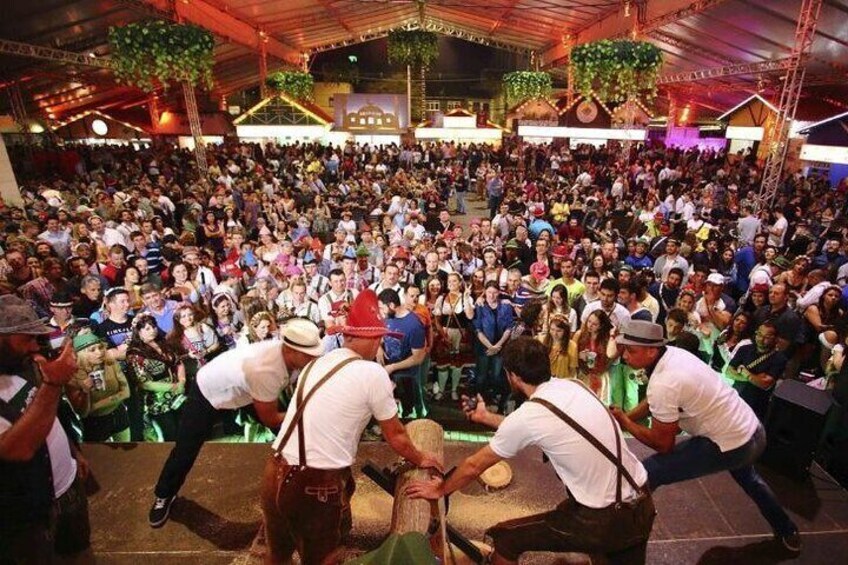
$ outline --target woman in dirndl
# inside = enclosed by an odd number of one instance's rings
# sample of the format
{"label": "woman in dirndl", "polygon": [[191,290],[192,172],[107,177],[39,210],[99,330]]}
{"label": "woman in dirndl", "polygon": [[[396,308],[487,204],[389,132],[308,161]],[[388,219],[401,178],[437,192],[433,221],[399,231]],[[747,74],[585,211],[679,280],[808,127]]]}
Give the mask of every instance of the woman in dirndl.
{"label": "woman in dirndl", "polygon": [[434,398],[439,401],[445,393],[449,375],[451,380],[451,396],[454,401],[459,399],[457,391],[463,367],[473,362],[471,351],[471,343],[468,329],[474,316],[474,303],[469,293],[465,291],[461,276],[457,273],[450,273],[447,278],[448,292],[437,299],[433,311],[434,315],[435,341],[433,351],[433,362],[437,368],[437,382],[434,388]]}

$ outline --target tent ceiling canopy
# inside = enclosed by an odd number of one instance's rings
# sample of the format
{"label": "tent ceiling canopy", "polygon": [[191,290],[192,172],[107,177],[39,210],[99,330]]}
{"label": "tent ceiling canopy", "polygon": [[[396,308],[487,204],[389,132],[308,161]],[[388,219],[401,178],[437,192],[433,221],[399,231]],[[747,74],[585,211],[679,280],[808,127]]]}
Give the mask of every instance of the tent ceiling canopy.
{"label": "tent ceiling canopy", "polygon": [[[166,0],[39,0],[35,2],[7,2],[0,23],[0,39],[105,58],[109,57],[108,27],[151,18],[167,18],[194,23],[210,29],[217,36],[214,96],[225,95],[258,84],[260,51],[263,43],[272,69],[300,64],[308,55],[380,37],[395,29],[428,29],[496,47],[537,53],[537,60],[560,76],[568,45],[604,38],[628,36],[638,23],[641,36],[657,44],[665,53],[664,73],[675,74],[696,70],[762,63],[789,57],[794,41],[800,0]],[[145,103],[147,94],[115,83],[108,70],[23,57],[4,49],[0,55],[0,91],[12,84],[20,86],[30,114],[65,115],[89,108],[133,108]],[[848,71],[848,0],[825,0],[807,69],[810,84],[800,110],[803,115],[808,102],[815,100],[823,114],[834,113],[848,105],[846,86]],[[677,92],[717,115],[757,91],[772,97],[779,91],[781,73],[780,69],[666,85],[664,93]],[[8,96],[0,95],[0,112],[9,112]],[[161,93],[165,101],[177,94]]]}

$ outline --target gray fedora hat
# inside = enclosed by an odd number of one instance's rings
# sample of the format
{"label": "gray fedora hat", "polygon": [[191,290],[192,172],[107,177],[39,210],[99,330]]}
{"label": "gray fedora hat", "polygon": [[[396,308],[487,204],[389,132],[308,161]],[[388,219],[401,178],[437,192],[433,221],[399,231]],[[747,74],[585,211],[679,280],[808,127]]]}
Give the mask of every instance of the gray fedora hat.
{"label": "gray fedora hat", "polygon": [[660,347],[666,344],[662,325],[646,321],[638,320],[630,320],[621,324],[620,331],[616,338],[617,345],[624,345],[654,347]]}
{"label": "gray fedora hat", "polygon": [[29,302],[13,295],[4,295],[0,297],[0,335],[12,335],[16,334],[39,335],[45,335],[51,333],[52,330],[46,325],[43,319],[39,318]]}

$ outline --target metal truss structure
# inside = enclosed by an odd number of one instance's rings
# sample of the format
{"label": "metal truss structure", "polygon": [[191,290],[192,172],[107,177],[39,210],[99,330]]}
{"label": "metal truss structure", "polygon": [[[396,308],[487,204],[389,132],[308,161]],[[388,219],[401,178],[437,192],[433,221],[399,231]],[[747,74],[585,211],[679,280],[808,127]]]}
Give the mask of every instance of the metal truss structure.
{"label": "metal truss structure", "polygon": [[28,128],[27,119],[28,117],[25,104],[24,105],[19,83],[12,83],[8,89],[8,93],[13,119],[22,133],[26,134],[29,132]]}
{"label": "metal truss structure", "polygon": [[195,153],[196,161],[200,178],[205,178],[207,175],[208,167],[206,158],[205,145],[202,134],[200,118],[196,100],[194,87],[187,82],[183,82],[182,87],[185,99],[190,128],[195,145]]}
{"label": "metal truss structure", "polygon": [[793,63],[793,58],[788,58],[771,60],[754,63],[744,63],[679,72],[660,76],[657,80],[657,85],[666,85],[678,83],[693,82],[706,79],[714,79],[733,76],[783,71],[789,69]]}
{"label": "metal truss structure", "polygon": [[532,52],[532,49],[504,42],[437,19],[426,15],[422,24],[417,18],[410,19],[400,22],[396,25],[376,29],[364,34],[358,34],[349,38],[316,46],[308,50],[310,55],[368,41],[385,37],[391,32],[397,30],[419,30],[430,31],[476,43],[493,47],[512,52],[528,55]]}
{"label": "metal truss structure", "polygon": [[53,48],[23,43],[5,39],[0,39],[0,54],[13,55],[78,65],[102,68],[112,68],[112,64],[110,60]]}
{"label": "metal truss structure", "polygon": [[638,33],[645,34],[649,34],[682,19],[699,14],[707,10],[725,2],[727,0],[697,0],[686,6],[678,9],[647,20],[639,24],[638,28]]}
{"label": "metal truss structure", "polygon": [[801,8],[795,35],[795,41],[784,78],[772,143],[764,169],[759,198],[762,206],[772,206],[777,193],[788,149],[790,128],[795,117],[806,72],[806,61],[812,46],[823,0],[802,0]]}

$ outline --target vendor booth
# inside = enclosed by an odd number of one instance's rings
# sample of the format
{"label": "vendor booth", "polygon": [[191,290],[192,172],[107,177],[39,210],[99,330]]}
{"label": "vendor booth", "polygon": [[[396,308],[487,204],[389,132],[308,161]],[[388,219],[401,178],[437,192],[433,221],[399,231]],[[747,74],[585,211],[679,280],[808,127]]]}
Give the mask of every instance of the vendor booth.
{"label": "vendor booth", "polygon": [[266,98],[239,116],[234,121],[237,136],[242,140],[261,143],[274,142],[288,144],[296,142],[308,142],[323,141],[332,126],[332,117],[317,105],[308,101],[296,100],[283,94],[276,94]]}
{"label": "vendor booth", "polygon": [[51,130],[56,137],[65,142],[81,142],[93,145],[104,145],[132,144],[137,147],[144,143],[150,143],[151,139],[150,131],[138,124],[134,124],[97,110],[89,110],[69,117],[50,126]]}
{"label": "vendor booth", "polygon": [[725,136],[730,142],[728,150],[728,154],[734,154],[741,150],[749,149],[760,159],[766,159],[778,112],[777,108],[758,94],[754,94],[718,117],[718,121],[727,124]]}
{"label": "vendor booth", "polygon": [[828,175],[832,186],[838,186],[848,175],[848,111],[806,127],[798,132],[808,137],[800,150],[800,159],[808,172],[812,169]]}
{"label": "vendor booth", "polygon": [[499,146],[502,140],[503,128],[485,119],[478,119],[477,115],[461,108],[457,108],[445,114],[439,114],[415,128],[415,139],[421,141],[452,141],[458,143],[484,143]]}
{"label": "vendor booth", "polygon": [[618,128],[613,118],[615,112],[595,96],[588,97],[578,96],[569,105],[561,98],[561,109],[558,113],[558,122],[557,126],[547,125],[519,125],[518,134],[524,138],[536,139],[542,141],[549,141],[555,138],[568,138],[572,147],[583,144],[601,145],[611,140],[622,141],[645,141],[648,129],[639,125],[628,125],[620,124]]}

